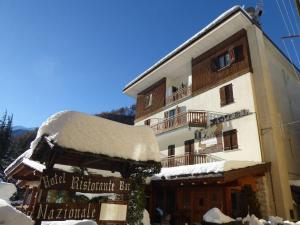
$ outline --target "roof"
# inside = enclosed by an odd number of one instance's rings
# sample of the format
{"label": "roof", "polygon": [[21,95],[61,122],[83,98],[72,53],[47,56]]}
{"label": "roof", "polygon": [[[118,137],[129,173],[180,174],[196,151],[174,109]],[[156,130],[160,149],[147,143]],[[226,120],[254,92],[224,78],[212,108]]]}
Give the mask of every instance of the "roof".
{"label": "roof", "polygon": [[[153,181],[160,180],[175,180],[197,178],[221,178],[227,181],[234,179],[238,176],[242,176],[246,174],[250,175],[254,173],[264,173],[268,169],[269,165],[268,163],[260,162],[249,161],[225,160],[220,161],[208,163],[182,166],[166,168],[162,168],[160,173],[153,176],[152,179]],[[247,173],[241,173],[241,170],[245,170]],[[233,172],[238,172],[234,175]],[[256,168],[258,170],[252,170]]]}
{"label": "roof", "polygon": [[42,172],[45,167],[45,166],[37,162],[30,159],[28,158],[30,158],[32,154],[32,150],[31,149],[27,150],[16,159],[6,168],[4,172],[6,176],[10,176],[13,171],[15,172],[18,172],[13,170],[22,165],[24,165],[27,167],[28,167],[34,171],[35,170],[39,172]]}
{"label": "roof", "polygon": [[[165,63],[187,48],[200,39],[212,30],[219,26],[219,25],[223,23],[234,15],[240,12],[247,18],[248,18],[251,23],[255,25],[258,25],[252,19],[246,11],[240,6],[238,5],[233,7],[226,11],[193,36],[178,47],[162,58],[156,63],[152,66],[140,74],[133,80],[127,84],[123,90],[124,93],[127,90],[132,86]],[[276,48],[288,61],[290,63],[295,67],[298,72],[300,71],[291,61],[279,47],[265,34],[263,30],[262,31],[264,35]],[[257,26],[260,30],[261,30],[261,26]]]}
{"label": "roof", "polygon": [[55,114],[48,118],[41,126],[38,131],[36,139],[32,142],[31,147],[33,154],[31,158],[37,160],[34,156],[37,147],[42,141],[46,139],[48,143],[66,149],[70,149],[74,152],[89,153],[96,155],[101,155],[111,157],[115,157],[128,160],[139,161],[154,161],[159,162],[160,160],[159,148],[154,134],[152,129],[145,126],[135,126],[127,125],[112,121],[102,118],[78,112],[68,111],[64,111]]}

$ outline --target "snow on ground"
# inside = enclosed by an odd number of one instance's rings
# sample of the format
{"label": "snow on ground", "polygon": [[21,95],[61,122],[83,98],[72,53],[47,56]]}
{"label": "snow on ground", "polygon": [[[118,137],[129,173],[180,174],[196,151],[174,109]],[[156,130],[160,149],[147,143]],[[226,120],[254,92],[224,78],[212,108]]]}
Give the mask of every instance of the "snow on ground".
{"label": "snow on ground", "polygon": [[68,220],[66,221],[52,221],[50,222],[46,221],[42,222],[42,225],[96,225],[98,224],[94,221],[90,220],[80,220],[82,221],[76,220]]}
{"label": "snow on ground", "polygon": [[143,213],[143,217],[142,221],[143,225],[151,225],[150,221],[150,217],[148,211],[145,209]]}
{"label": "snow on ground", "polygon": [[163,177],[167,179],[171,178],[172,177],[184,175],[189,175],[193,176],[194,175],[201,174],[218,173],[247,167],[256,165],[261,164],[260,162],[246,161],[237,161],[231,160],[227,161],[223,160],[221,161],[207,163],[191,165],[182,166],[166,168],[162,168],[160,173],[153,176],[151,180],[157,180],[162,178]]}
{"label": "snow on ground", "polygon": [[8,204],[7,202],[1,199],[0,200],[0,224],[3,225],[33,225],[33,221],[28,217]]}
{"label": "snow on ground", "polygon": [[77,112],[67,111],[63,111],[55,114],[46,120],[38,130],[37,138],[32,143],[30,148],[34,150],[40,139],[44,134],[53,142],[62,147],[70,148],[82,152],[88,152],[98,154],[103,154],[112,157],[117,157],[139,161],[147,161],[149,160],[160,161],[159,148],[153,131],[151,128],[144,126],[131,126],[112,121],[106,119]]}
{"label": "snow on ground", "polygon": [[13,184],[12,183],[0,182],[0,199],[1,199],[7,202],[8,203],[10,203],[10,199],[13,195],[13,194],[17,192],[16,186]]}
{"label": "snow on ground", "polygon": [[224,214],[219,210],[221,209],[216,208],[212,208],[204,214],[203,219],[203,220],[207,222],[220,224],[225,223],[227,223],[235,221],[235,220]]}

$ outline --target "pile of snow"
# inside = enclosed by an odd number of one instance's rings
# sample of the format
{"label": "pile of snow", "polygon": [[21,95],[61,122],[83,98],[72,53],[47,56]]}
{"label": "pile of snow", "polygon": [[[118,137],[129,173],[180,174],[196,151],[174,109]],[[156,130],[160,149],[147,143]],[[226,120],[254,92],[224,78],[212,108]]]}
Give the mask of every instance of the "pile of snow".
{"label": "pile of snow", "polygon": [[143,225],[151,225],[150,221],[150,217],[148,211],[145,209],[143,213],[143,217],[142,221]]}
{"label": "pile of snow", "polygon": [[87,152],[106,155],[112,157],[117,157],[139,161],[150,161],[148,160],[160,161],[159,148],[154,134],[151,128],[144,126],[140,126],[140,127],[127,125],[112,121],[106,119],[77,112],[67,111],[63,111],[55,114],[42,124],[38,131],[37,138],[32,143],[30,148],[34,150],[40,139],[44,134],[51,141],[59,146],[76,150],[82,152]]}
{"label": "pile of snow", "polygon": [[98,224],[94,221],[90,220],[68,220],[64,221],[52,221],[50,222],[46,221],[42,222],[42,225],[96,225]]}
{"label": "pile of snow", "polygon": [[254,215],[253,214],[250,218],[249,223],[249,225],[263,225],[265,224]]}
{"label": "pile of snow", "polygon": [[257,165],[262,164],[261,162],[245,161],[237,161],[233,160],[225,161],[227,160],[223,160],[221,161],[214,162],[199,164],[182,166],[166,168],[162,168],[160,173],[153,176],[151,180],[157,180],[162,178],[169,179],[173,177],[179,176],[188,175],[192,176],[202,174],[216,173],[220,173],[236,169],[244,168]]}
{"label": "pile of snow", "polygon": [[17,192],[16,186],[13,184],[12,183],[0,182],[0,199],[1,199],[7,202],[8,203],[10,203],[10,199],[13,195],[13,194]]}
{"label": "pile of snow", "polygon": [[216,208],[212,208],[204,214],[203,219],[203,220],[207,222],[220,224],[227,223],[235,221],[235,220],[228,216],[227,216],[220,211],[220,209]]}
{"label": "pile of snow", "polygon": [[275,216],[269,216],[269,221],[271,225],[283,224],[283,219],[281,217]]}
{"label": "pile of snow", "polygon": [[24,214],[17,210],[11,206],[5,201],[1,199],[0,200],[0,224],[3,225],[33,225],[33,221],[28,217]]}

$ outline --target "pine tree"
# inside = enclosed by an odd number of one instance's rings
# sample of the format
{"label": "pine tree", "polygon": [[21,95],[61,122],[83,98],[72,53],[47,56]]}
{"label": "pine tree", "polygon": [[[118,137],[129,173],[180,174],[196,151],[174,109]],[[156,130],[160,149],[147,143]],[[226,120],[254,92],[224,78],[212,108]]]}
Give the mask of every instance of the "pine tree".
{"label": "pine tree", "polygon": [[3,175],[3,167],[4,169],[7,165],[7,163],[9,156],[10,147],[12,143],[12,127],[13,115],[9,116],[8,117],[7,110],[3,115],[1,120],[0,121],[0,177],[2,173],[2,177]]}

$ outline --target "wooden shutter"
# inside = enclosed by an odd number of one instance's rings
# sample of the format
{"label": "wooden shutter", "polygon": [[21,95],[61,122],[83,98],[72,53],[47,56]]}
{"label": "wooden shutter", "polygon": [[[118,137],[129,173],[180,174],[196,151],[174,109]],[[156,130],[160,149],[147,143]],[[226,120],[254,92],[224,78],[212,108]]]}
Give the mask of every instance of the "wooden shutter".
{"label": "wooden shutter", "polygon": [[226,99],[225,86],[223,87],[221,87],[219,91],[220,91],[220,105],[222,106],[226,105]]}
{"label": "wooden shutter", "polygon": [[243,45],[240,45],[234,48],[235,60],[237,62],[238,62],[242,61],[244,58],[243,49]]}
{"label": "wooden shutter", "polygon": [[233,97],[233,93],[232,84],[230,84],[226,86],[225,94],[226,96],[226,104],[232,103],[234,101]]}
{"label": "wooden shutter", "polygon": [[224,150],[230,150],[231,148],[231,140],[230,135],[231,137],[230,132],[231,131],[228,131],[223,133],[224,145]]}
{"label": "wooden shutter", "polygon": [[238,147],[237,134],[237,130],[235,129],[236,130],[232,130],[231,135],[231,149],[237,149]]}

